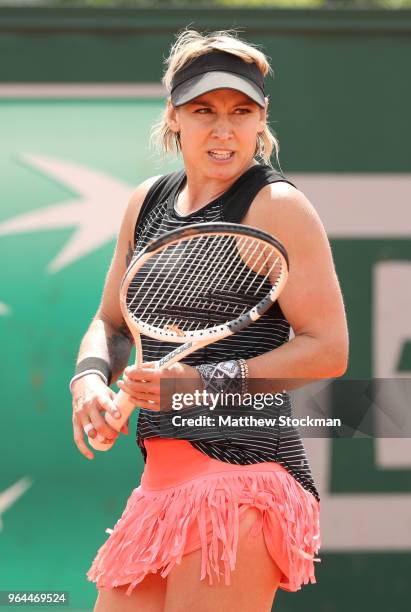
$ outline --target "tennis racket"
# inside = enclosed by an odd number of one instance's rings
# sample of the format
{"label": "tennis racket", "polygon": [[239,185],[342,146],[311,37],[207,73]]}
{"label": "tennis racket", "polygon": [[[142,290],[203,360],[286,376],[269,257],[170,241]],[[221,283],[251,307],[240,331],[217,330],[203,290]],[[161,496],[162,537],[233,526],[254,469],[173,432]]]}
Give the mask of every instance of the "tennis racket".
{"label": "tennis racket", "polygon": [[[288,277],[288,257],[284,246],[272,236],[260,230],[248,226],[231,223],[209,222],[190,225],[171,231],[152,241],[132,260],[123,278],[120,289],[120,300],[123,316],[134,338],[136,349],[136,365],[142,365],[141,333],[158,340],[180,344],[177,348],[155,363],[157,368],[165,368],[186,357],[198,349],[239,332],[261,317],[279,297]],[[106,411],[105,419],[118,432],[136,407],[129,395],[120,390],[114,401],[122,416],[116,419]],[[113,446],[89,437],[88,441],[94,449],[105,451]]]}

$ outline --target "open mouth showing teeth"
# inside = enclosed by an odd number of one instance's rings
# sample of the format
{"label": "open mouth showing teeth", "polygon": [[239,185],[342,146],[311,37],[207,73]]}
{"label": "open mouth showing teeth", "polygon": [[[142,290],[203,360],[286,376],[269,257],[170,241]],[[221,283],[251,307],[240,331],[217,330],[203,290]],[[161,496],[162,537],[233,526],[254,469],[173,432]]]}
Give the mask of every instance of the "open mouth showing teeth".
{"label": "open mouth showing teeth", "polygon": [[234,156],[234,152],[232,151],[212,151],[214,150],[208,151],[208,153],[212,158],[219,160],[227,160]]}

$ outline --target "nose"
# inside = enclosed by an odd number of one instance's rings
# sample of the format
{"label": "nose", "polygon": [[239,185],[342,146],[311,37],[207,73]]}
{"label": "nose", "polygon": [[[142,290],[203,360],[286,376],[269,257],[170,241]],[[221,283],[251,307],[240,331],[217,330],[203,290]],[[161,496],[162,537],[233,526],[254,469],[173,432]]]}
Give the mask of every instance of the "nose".
{"label": "nose", "polygon": [[223,139],[232,138],[232,128],[231,124],[227,115],[220,114],[217,115],[213,124],[213,128],[212,133],[216,138]]}

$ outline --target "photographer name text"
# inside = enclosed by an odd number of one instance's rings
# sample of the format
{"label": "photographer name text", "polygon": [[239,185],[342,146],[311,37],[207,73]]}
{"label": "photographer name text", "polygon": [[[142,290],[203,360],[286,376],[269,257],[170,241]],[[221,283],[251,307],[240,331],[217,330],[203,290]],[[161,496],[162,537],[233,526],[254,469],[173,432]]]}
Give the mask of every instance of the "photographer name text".
{"label": "photographer name text", "polygon": [[301,417],[301,418],[285,416],[267,418],[250,416],[233,417],[229,415],[209,416],[202,415],[197,417],[184,417],[181,415],[175,415],[171,418],[173,426],[180,427],[213,427],[217,426],[234,427],[273,427],[277,426],[284,427],[341,427],[342,423],[341,419],[335,418],[323,418]]}

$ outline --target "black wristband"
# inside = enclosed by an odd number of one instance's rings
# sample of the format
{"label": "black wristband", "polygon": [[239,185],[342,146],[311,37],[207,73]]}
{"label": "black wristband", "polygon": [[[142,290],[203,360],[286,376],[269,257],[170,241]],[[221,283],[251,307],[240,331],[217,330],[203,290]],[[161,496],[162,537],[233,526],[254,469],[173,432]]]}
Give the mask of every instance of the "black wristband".
{"label": "black wristband", "polygon": [[107,361],[101,358],[95,357],[88,357],[81,360],[76,366],[75,375],[76,375],[88,370],[98,370],[104,375],[107,380],[107,385],[110,386],[112,376],[112,372]]}
{"label": "black wristband", "polygon": [[235,360],[208,364],[202,364],[194,367],[198,370],[202,379],[204,390],[214,393],[242,393],[244,388],[242,376],[242,370],[239,361]]}

